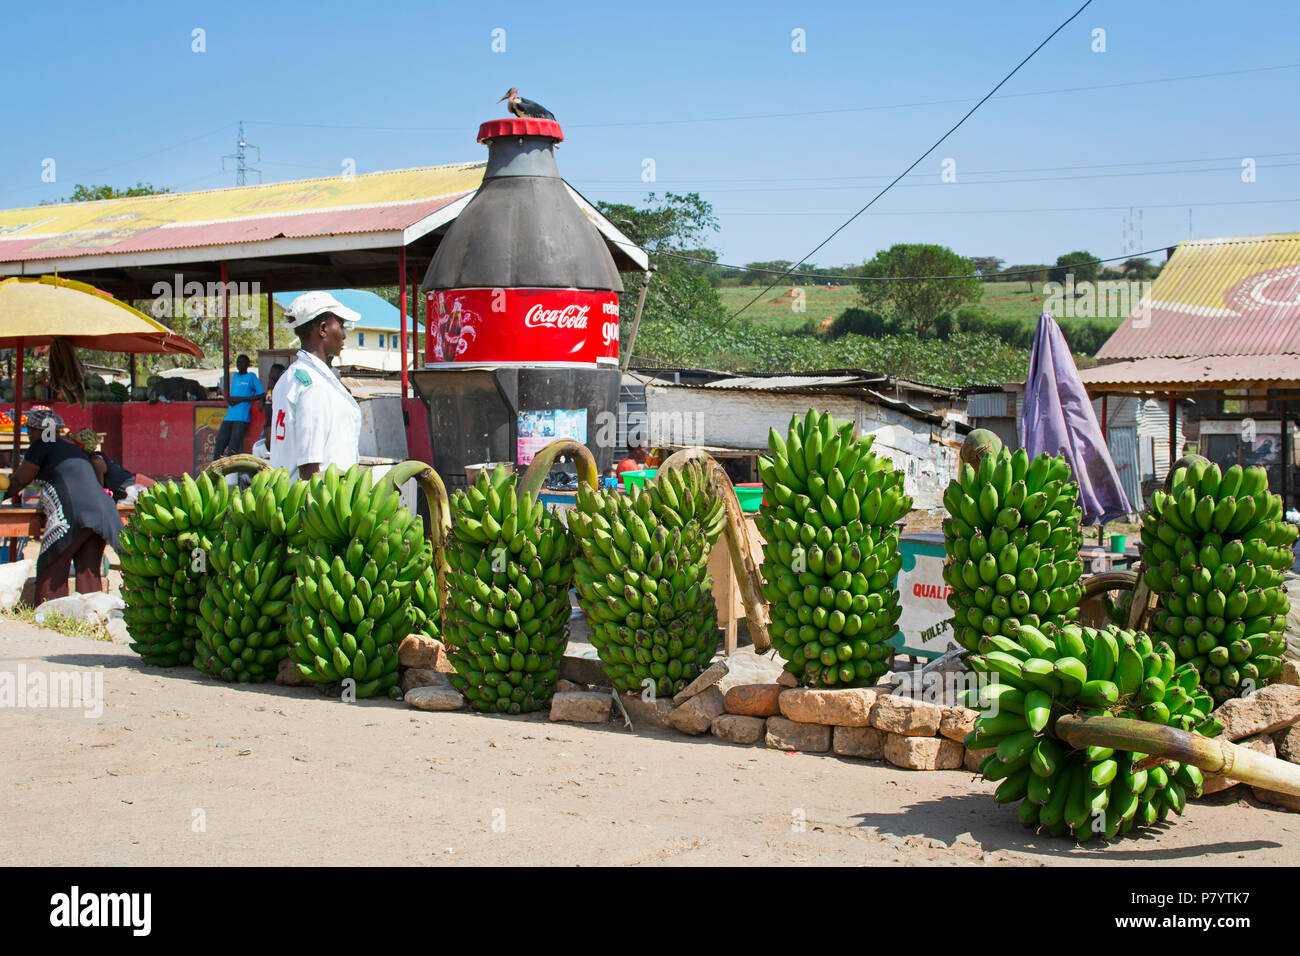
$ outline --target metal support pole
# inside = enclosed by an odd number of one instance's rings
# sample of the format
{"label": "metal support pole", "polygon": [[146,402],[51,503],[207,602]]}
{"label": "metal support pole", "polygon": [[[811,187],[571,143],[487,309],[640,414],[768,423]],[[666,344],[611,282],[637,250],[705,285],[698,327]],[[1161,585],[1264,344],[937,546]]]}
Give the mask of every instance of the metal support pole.
{"label": "metal support pole", "polygon": [[420,320],[420,307],[416,271],[413,267],[409,272],[408,281],[410,297],[411,319],[410,364],[411,369],[417,368],[422,364],[418,357]]}
{"label": "metal support pole", "polygon": [[421,365],[429,361],[429,342],[431,334],[431,317],[428,298],[422,291],[421,293],[418,282],[416,287],[421,296],[424,301],[424,326],[423,339],[420,347],[421,361]]}
{"label": "metal support pole", "polygon": [[274,350],[274,312],[272,279],[269,275],[265,278],[266,290],[267,324],[268,350]]}
{"label": "metal support pole", "polygon": [[406,249],[404,245],[399,248],[399,261],[400,313],[400,327],[399,350],[401,354],[400,360],[401,394],[403,398],[408,398],[408,370],[406,348],[407,350],[407,288]]}
{"label": "metal support pole", "polygon": [[1101,397],[1101,432],[1104,441],[1106,439],[1107,431],[1108,403],[1108,395],[1104,393]]}
{"label": "metal support pole", "polygon": [[629,367],[638,330],[644,304],[653,270],[647,270],[644,275],[644,281],[638,297],[638,301],[628,344],[627,353],[622,362],[621,371],[626,372]]}
{"label": "metal support pole", "polygon": [[137,369],[137,357],[136,353],[130,353],[129,358],[129,386],[132,391],[136,387]]}
{"label": "metal support pole", "polygon": [[10,464],[11,468],[16,471],[20,463],[19,448],[20,425],[22,417],[23,383],[24,361],[24,339],[20,336],[17,341],[14,383],[15,407],[13,417],[13,441]]}
{"label": "metal support pole", "polygon": [[223,397],[229,396],[230,388],[230,344],[228,306],[228,267],[226,261],[222,260],[220,264],[222,334],[223,350]]}

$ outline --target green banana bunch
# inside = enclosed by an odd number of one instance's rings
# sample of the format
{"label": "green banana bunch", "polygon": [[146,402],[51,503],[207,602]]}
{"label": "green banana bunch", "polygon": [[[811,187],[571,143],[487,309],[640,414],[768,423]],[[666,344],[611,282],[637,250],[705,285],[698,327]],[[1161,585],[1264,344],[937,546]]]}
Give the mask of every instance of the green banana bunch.
{"label": "green banana bunch", "polygon": [[991,637],[1013,638],[1020,624],[1039,626],[1077,619],[1083,566],[1079,558],[1082,515],[1068,459],[1041,454],[1031,461],[1023,448],[1013,453],[999,446],[981,458],[977,467],[965,463],[942,497],[950,516],[943,523],[947,559],[942,575],[952,590],[947,600],[954,612],[953,633],[960,646],[979,652]]}
{"label": "green banana bunch", "polygon": [[1168,493],[1155,491],[1140,534],[1145,548],[1145,581],[1159,599],[1153,619],[1153,636],[1173,646],[1181,663],[1189,661],[1216,702],[1247,694],[1275,679],[1281,672],[1289,598],[1282,584],[1284,572],[1292,567],[1297,528],[1283,519],[1282,499],[1267,490],[1267,474],[1263,468],[1233,466],[1225,471],[1199,457],[1175,468]]}
{"label": "green banana bunch", "polygon": [[400,696],[397,647],[426,610],[412,605],[428,601],[426,589],[433,554],[421,521],[400,505],[400,493],[391,481],[384,479],[373,485],[371,471],[356,465],[342,473],[333,465],[306,482],[300,519],[306,542],[294,558],[296,576],[292,586],[285,632],[289,642],[288,654],[304,679],[321,685],[354,679],[357,699],[384,693]]}
{"label": "green banana bunch", "polygon": [[591,628],[591,638],[614,688],[629,692],[641,692],[644,680],[651,680],[660,696],[672,696],[684,688],[708,665],[716,649],[718,636],[715,604],[707,568],[708,556],[726,521],[723,502],[708,491],[704,470],[698,461],[689,461],[682,470],[662,470],[645,490],[634,486],[630,496],[611,491],[596,492],[581,483],[568,522],[582,552],[574,560],[577,597]]}
{"label": "green banana bunch", "polygon": [[903,493],[903,474],[886,458],[871,452],[873,437],[855,437],[853,422],[841,422],[811,407],[803,419],[793,415],[784,439],[773,428],[769,435],[769,454],[758,459],[765,497],[755,524],[764,538],[763,590],[770,606],[770,635],[788,670],[808,686],[835,687],[870,686],[888,670],[894,649],[886,643],[894,635],[902,607],[894,582],[901,565],[896,522],[911,510],[912,500]]}
{"label": "green banana bunch", "polygon": [[1208,716],[1214,702],[1197,685],[1197,672],[1187,664],[1176,666],[1173,648],[1142,633],[1111,627],[1101,630],[1068,624],[1038,628],[1023,624],[1012,637],[995,637],[996,648],[968,658],[971,667],[992,681],[968,692],[967,705],[981,713],[965,743],[973,749],[995,748],[978,768],[988,781],[999,781],[994,798],[1000,803],[1020,803],[1020,822],[1031,828],[1043,827],[1057,837],[1071,833],[1081,842],[1098,835],[1110,839],[1135,827],[1166,819],[1170,810],[1180,815],[1187,799],[1201,795],[1202,774],[1194,766],[1168,761],[1147,767],[1144,754],[1103,747],[1075,749],[1055,733],[1056,721],[1065,714],[1110,715],[1147,721],[1215,737],[1223,728],[1217,719]]}
{"label": "green banana bunch", "polygon": [[530,495],[518,496],[512,467],[502,464],[489,475],[481,472],[474,486],[453,495],[454,531],[447,552],[452,599],[444,610],[443,633],[455,671],[449,680],[478,710],[517,714],[538,710],[552,696],[560,662],[566,648],[570,609],[568,593],[573,577],[573,541],[559,517]]}
{"label": "green banana bunch", "polygon": [[225,681],[258,683],[275,677],[278,663],[289,651],[284,627],[289,621],[290,591],[294,582],[294,561],[287,543],[297,533],[301,523],[300,509],[308,488],[307,482],[295,482],[283,468],[256,472],[248,489],[232,492],[229,507],[222,530],[209,554],[205,593],[198,606],[198,624],[201,638],[195,649],[195,667]]}
{"label": "green banana bunch", "polygon": [[222,525],[231,495],[223,478],[203,472],[197,480],[186,473],[181,480],[155,484],[136,499],[134,515],[119,535],[118,552],[123,571],[122,596],[125,604],[124,619],[131,636],[131,647],[148,664],[167,667],[192,663],[199,634],[197,613],[205,587],[207,555]]}

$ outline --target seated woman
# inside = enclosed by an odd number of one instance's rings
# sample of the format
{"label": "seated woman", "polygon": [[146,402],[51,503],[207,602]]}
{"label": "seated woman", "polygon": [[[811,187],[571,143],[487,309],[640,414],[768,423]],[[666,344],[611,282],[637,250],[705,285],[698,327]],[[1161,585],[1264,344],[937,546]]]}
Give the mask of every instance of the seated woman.
{"label": "seated woman", "polygon": [[85,450],[65,437],[67,430],[60,416],[49,410],[33,410],[26,421],[30,446],[10,485],[9,497],[17,503],[22,490],[34,481],[42,483],[40,506],[47,517],[36,569],[36,599],[40,602],[67,595],[69,566],[76,566],[76,589],[80,594],[102,590],[101,565],[105,545],[115,546],[122,523],[112,497],[106,493]]}
{"label": "seated woman", "polygon": [[100,484],[111,493],[115,501],[124,501],[133,502],[139,491],[152,486],[155,482],[146,475],[130,472],[118,462],[107,455],[101,448],[101,435],[90,428],[84,428],[67,436],[86,451],[90,458]]}

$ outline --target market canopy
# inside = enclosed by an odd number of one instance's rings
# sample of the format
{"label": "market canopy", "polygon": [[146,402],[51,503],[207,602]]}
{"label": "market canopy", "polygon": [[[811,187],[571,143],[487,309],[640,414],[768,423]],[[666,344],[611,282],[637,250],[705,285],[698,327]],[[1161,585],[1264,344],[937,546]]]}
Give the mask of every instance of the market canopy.
{"label": "market canopy", "polygon": [[130,353],[180,353],[203,357],[201,349],[148,316],[86,283],[53,276],[0,280],[0,349],[49,345],[57,338],[64,338],[77,348]]}
{"label": "market canopy", "polygon": [[1081,378],[1092,394],[1130,394],[1145,391],[1168,393],[1220,392],[1225,390],[1262,391],[1272,394],[1300,389],[1300,232],[1187,241],[1180,243],[1144,297],[1097,353],[1100,365],[1082,371]]}
{"label": "market canopy", "polygon": [[[125,299],[168,294],[158,286],[180,283],[220,281],[224,262],[229,282],[262,283],[261,293],[344,287],[365,288],[395,284],[401,257],[412,275],[422,277],[445,232],[481,186],[486,163],[454,164],[220,189],[0,210],[0,275],[74,274]],[[602,236],[620,271],[647,270],[649,257],[569,185],[570,195]],[[176,288],[173,298],[188,297],[189,293]]]}

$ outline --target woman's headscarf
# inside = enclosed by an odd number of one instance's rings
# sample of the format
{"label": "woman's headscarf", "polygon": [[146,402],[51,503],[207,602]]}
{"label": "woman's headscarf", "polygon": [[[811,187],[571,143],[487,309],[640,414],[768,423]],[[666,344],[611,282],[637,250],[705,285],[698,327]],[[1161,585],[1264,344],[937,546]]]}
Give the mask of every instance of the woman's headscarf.
{"label": "woman's headscarf", "polygon": [[[48,409],[33,409],[27,413],[27,432],[29,441],[37,441],[56,440],[60,430],[66,427],[63,419],[55,411]],[[54,434],[54,438],[48,440],[45,436],[52,430]]]}

